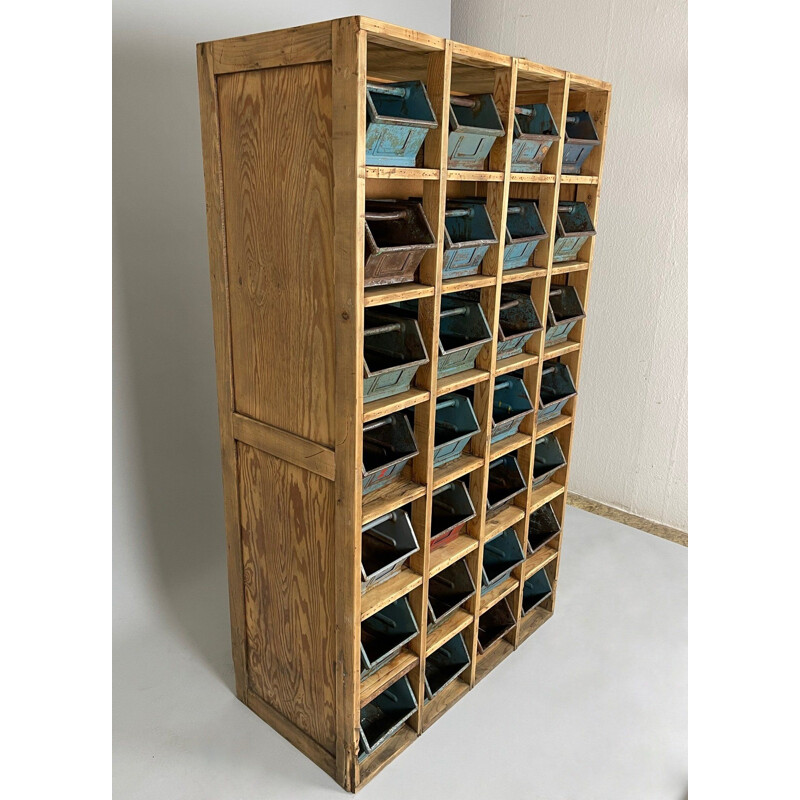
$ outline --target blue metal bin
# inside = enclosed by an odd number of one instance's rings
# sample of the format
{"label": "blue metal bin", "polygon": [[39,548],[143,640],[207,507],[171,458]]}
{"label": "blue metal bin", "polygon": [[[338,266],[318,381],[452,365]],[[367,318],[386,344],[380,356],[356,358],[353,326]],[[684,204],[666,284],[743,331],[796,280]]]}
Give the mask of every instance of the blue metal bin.
{"label": "blue metal bin", "polygon": [[497,352],[496,356],[499,361],[521,353],[525,345],[534,333],[542,329],[542,325],[530,295],[530,290],[527,286],[525,291],[518,291],[513,288],[516,284],[501,292],[501,303],[499,309],[499,322]]}
{"label": "blue metal bin", "polygon": [[434,443],[433,456],[433,466],[437,467],[454,460],[459,457],[472,436],[481,430],[469,398],[463,395],[454,393],[440,398],[436,403]]}
{"label": "blue metal bin", "polygon": [[552,590],[551,583],[544,567],[524,582],[523,586],[522,605],[522,615],[524,616],[552,595]]}
{"label": "blue metal bin", "polygon": [[367,122],[365,142],[366,165],[406,167],[415,167],[417,155],[429,130],[437,128],[438,124],[424,85],[420,80],[396,83],[380,84],[371,82],[367,84]]}
{"label": "blue metal bin", "polygon": [[494,443],[517,433],[523,419],[533,411],[533,404],[525,384],[521,378],[509,375],[496,378],[495,382],[492,409],[492,431],[491,442]]}
{"label": "blue metal bin", "polygon": [[514,140],[512,145],[511,172],[539,173],[542,171],[542,162],[553,143],[559,139],[559,133],[546,102],[515,107],[514,128]]}
{"label": "blue metal bin", "polygon": [[547,237],[547,233],[539,213],[537,203],[532,200],[515,199],[509,199],[507,210],[506,231],[503,270],[527,266],[531,261],[535,250],[540,241]]}
{"label": "blue metal bin", "polygon": [[482,567],[482,584],[481,593],[485,594],[505,581],[510,575],[513,569],[524,561],[525,557],[516,532],[510,527],[485,543]]}
{"label": "blue metal bin", "polygon": [[420,632],[406,595],[389,604],[361,622],[361,642],[360,646],[362,679],[372,674],[394,657],[400,649]]}
{"label": "blue metal bin", "polygon": [[471,597],[475,594],[476,588],[465,559],[462,558],[442,571],[430,577],[428,599],[428,631],[433,630],[450,617],[452,613]]}
{"label": "blue metal bin", "polygon": [[599,138],[590,114],[586,111],[574,111],[569,113],[566,120],[565,139],[562,161],[562,174],[581,174],[582,165],[594,147],[599,144]]}
{"label": "blue metal bin", "polygon": [[443,279],[462,277],[478,274],[483,259],[490,246],[498,241],[491,221],[484,203],[448,200],[445,213],[444,234]]}
{"label": "blue metal bin", "polygon": [[568,335],[577,322],[586,316],[575,287],[568,285],[551,285],[549,296],[547,328],[545,336],[545,345],[548,346],[568,341]]}
{"label": "blue metal bin", "polygon": [[426,658],[424,679],[425,687],[425,703],[429,701],[437,694],[461,675],[470,666],[470,657],[462,634],[458,633]]}
{"label": "blue metal bin", "polygon": [[450,129],[448,143],[448,168],[456,170],[481,170],[495,141],[506,133],[491,94],[482,94],[466,97],[450,96]]}
{"label": "blue metal bin", "polygon": [[568,365],[560,362],[549,362],[542,371],[537,419],[540,422],[552,419],[559,415],[570,398],[575,396],[577,392]]}
{"label": "blue metal bin", "polygon": [[439,343],[438,378],[474,368],[477,356],[483,345],[492,340],[491,331],[480,303],[466,301],[456,298],[444,296],[441,301]]}
{"label": "blue metal bin", "polygon": [[408,679],[405,675],[393,684],[360,710],[359,739],[359,751],[358,760],[362,761],[401,728],[404,723],[417,711],[416,699]]}
{"label": "blue metal bin", "polygon": [[395,477],[400,474],[405,466],[418,452],[416,441],[407,417],[401,411],[389,415],[363,425],[363,440],[362,493],[366,494],[385,486]]}
{"label": "blue metal bin", "polygon": [[577,260],[579,252],[587,240],[596,234],[586,203],[576,201],[574,202],[560,202],[558,207],[556,233],[554,247],[553,262],[558,263]]}
{"label": "blue metal bin", "polygon": [[553,474],[566,465],[566,460],[559,442],[555,434],[551,433],[537,439],[535,447],[533,477],[531,483],[532,489],[544,484]]}

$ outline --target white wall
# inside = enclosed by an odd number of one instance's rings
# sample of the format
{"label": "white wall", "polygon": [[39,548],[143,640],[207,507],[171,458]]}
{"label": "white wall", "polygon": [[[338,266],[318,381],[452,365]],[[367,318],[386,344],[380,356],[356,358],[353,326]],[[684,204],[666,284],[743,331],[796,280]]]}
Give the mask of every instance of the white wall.
{"label": "white wall", "polygon": [[233,3],[205,0],[118,0],[114,5],[114,219],[115,223],[114,288],[115,409],[114,420],[114,620],[130,627],[156,613],[169,616],[201,648],[206,646],[209,615],[213,616],[222,642],[227,640],[224,533],[207,248],[195,54],[195,43],[356,14],[367,15],[442,36],[449,35],[450,0],[366,0],[292,3],[285,0],[249,0]]}
{"label": "white wall", "polygon": [[613,90],[595,259],[570,488],[577,493],[687,531],[687,430],[687,6],[685,0],[501,0],[452,0],[451,38],[612,82]]}

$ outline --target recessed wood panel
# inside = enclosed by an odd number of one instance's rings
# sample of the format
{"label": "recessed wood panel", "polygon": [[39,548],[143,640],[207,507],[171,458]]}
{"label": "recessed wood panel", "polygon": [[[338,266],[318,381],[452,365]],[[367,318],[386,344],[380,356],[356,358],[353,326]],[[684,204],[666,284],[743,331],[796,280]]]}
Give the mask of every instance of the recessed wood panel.
{"label": "recessed wood panel", "polygon": [[250,689],[328,751],[335,753],[334,701],[335,626],[334,577],[334,484],[322,477],[239,442],[239,483],[245,598],[247,660]]}
{"label": "recessed wood panel", "polygon": [[219,106],[228,265],[235,409],[240,413],[329,447],[334,443],[334,383],[332,161],[331,63],[316,63],[218,76]]}

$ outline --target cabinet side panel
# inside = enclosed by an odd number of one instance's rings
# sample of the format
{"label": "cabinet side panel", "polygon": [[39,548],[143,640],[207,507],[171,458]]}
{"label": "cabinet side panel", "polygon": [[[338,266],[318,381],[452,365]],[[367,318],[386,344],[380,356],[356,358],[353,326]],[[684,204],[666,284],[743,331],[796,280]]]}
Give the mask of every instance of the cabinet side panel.
{"label": "cabinet side panel", "polygon": [[331,754],[335,749],[334,677],[335,654],[334,557],[334,484],[319,476],[239,442],[239,485],[244,572],[247,657],[249,688]]}
{"label": "cabinet side panel", "polygon": [[334,443],[334,380],[332,166],[331,63],[323,62],[218,76],[223,182],[226,210],[226,231],[229,271],[235,411],[329,447]]}

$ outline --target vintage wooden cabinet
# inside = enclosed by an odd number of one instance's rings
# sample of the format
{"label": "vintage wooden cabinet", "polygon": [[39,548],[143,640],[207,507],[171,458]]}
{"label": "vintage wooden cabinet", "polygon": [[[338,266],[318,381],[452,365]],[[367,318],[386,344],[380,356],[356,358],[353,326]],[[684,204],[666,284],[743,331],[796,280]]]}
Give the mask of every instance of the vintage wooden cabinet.
{"label": "vintage wooden cabinet", "polygon": [[[201,44],[197,47],[226,522],[232,641],[237,697],[346,788],[354,792],[394,758],[553,615],[577,394],[558,404],[557,364],[565,365],[578,388],[595,238],[588,237],[570,259],[552,263],[556,239],[568,237],[570,205],[582,203],[596,226],[611,88],[601,81],[361,17],[350,18]],[[419,198],[436,245],[425,250],[413,281],[365,286],[365,202],[374,200]],[[366,164],[367,86],[422,81],[437,125],[429,125],[413,168]],[[365,310],[393,313],[402,301],[417,323],[427,358],[403,392],[364,403]],[[417,452],[389,484],[362,496],[363,428],[396,412],[412,420]],[[447,201],[453,209],[484,205],[496,234],[476,273],[442,278]],[[448,168],[448,141],[452,109],[476,104],[492,102],[504,128],[478,170]],[[406,520],[410,520],[418,547],[389,578],[362,591],[362,528]],[[441,311],[454,305],[477,301],[491,336],[466,370],[439,376],[438,361],[449,345]],[[480,428],[453,460],[433,465],[438,401],[454,392],[468,397]],[[516,234],[507,220],[533,199],[546,232],[526,265],[504,270],[504,252]],[[534,409],[509,434],[492,442],[495,388],[509,390],[505,376],[520,378]],[[577,174],[561,174],[566,127],[581,111],[590,117],[597,135]],[[544,103],[548,139],[536,139],[519,171],[512,170],[512,144],[525,130],[523,115]],[[475,514],[441,546],[431,548],[431,536],[454,507],[456,492]],[[378,651],[402,640],[389,660],[363,678],[362,646]],[[513,347],[515,297],[528,309],[524,346]],[[381,639],[380,624],[404,632],[403,639]],[[558,411],[537,424],[536,406]],[[482,583],[499,574],[501,581],[482,592]]]}

